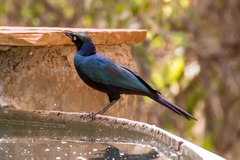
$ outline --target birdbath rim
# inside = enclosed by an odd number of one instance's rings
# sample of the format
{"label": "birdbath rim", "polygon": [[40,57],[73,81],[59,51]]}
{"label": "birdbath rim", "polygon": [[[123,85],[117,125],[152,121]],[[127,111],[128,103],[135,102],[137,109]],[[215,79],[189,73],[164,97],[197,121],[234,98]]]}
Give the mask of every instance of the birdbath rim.
{"label": "birdbath rim", "polygon": [[70,112],[56,111],[32,110],[25,110],[13,109],[10,107],[0,107],[0,120],[3,119],[8,120],[27,121],[44,123],[65,124],[72,123],[76,124],[81,123],[91,123],[92,125],[96,124],[105,126],[111,128],[125,128],[129,130],[145,134],[154,138],[160,143],[164,144],[170,148],[179,152],[183,155],[191,159],[198,160],[205,160],[209,159],[220,160],[225,160],[225,159],[198,146],[190,142],[168,132],[154,125],[152,125],[141,122],[130,120],[123,118],[118,118],[109,116],[101,115],[97,115],[94,119],[88,118],[83,118],[89,114],[85,113]]}

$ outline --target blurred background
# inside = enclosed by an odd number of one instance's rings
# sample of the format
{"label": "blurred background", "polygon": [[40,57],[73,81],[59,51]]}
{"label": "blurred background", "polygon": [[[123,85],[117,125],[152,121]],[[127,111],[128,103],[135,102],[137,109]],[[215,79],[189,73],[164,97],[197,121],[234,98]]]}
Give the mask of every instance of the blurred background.
{"label": "blurred background", "polygon": [[138,66],[138,74],[153,86],[159,90],[168,99],[186,110],[197,118],[197,122],[189,122],[179,118],[175,118],[176,115],[155,103],[149,99],[144,97],[136,97],[135,108],[139,114],[137,120],[153,124],[162,128],[229,159],[235,159],[240,156],[239,150],[240,146],[240,28],[240,0],[217,0],[213,1],[205,0],[150,0],[152,1],[140,0],[125,1],[123,0],[104,0],[100,1],[88,0],[81,1],[71,0],[43,0],[39,1],[35,0],[29,0],[21,1],[9,0],[1,2],[0,11],[0,26],[27,26],[66,27],[89,28],[103,28],[144,29],[148,30],[147,38],[143,43],[131,46],[134,59]]}

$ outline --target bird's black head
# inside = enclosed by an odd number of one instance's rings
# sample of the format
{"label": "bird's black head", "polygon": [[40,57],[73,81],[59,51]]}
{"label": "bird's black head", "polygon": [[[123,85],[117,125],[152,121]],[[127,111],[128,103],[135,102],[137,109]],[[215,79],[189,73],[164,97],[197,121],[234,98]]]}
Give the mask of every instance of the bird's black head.
{"label": "bird's black head", "polygon": [[85,43],[92,43],[92,41],[90,37],[90,36],[85,33],[81,32],[64,32],[65,35],[71,38],[72,42],[73,42],[77,49],[78,50],[80,50],[84,42]]}

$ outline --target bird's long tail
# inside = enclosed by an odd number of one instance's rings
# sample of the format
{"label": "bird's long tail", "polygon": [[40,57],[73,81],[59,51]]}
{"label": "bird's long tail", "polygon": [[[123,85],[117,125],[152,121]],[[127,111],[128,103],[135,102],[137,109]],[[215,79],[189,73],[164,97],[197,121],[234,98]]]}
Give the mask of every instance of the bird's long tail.
{"label": "bird's long tail", "polygon": [[157,96],[159,97],[153,96],[148,96],[152,99],[156,101],[166,107],[183,117],[189,120],[194,119],[192,120],[197,120],[197,119],[187,112],[182,109],[176,105],[168,101],[159,95]]}

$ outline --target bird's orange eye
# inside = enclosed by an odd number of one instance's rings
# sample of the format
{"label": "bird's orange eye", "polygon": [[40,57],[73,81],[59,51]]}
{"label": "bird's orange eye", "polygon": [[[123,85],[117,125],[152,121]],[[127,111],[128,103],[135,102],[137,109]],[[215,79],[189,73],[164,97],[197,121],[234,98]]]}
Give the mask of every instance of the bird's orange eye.
{"label": "bird's orange eye", "polygon": [[77,39],[76,36],[73,36],[73,40],[75,41]]}

